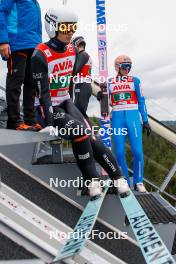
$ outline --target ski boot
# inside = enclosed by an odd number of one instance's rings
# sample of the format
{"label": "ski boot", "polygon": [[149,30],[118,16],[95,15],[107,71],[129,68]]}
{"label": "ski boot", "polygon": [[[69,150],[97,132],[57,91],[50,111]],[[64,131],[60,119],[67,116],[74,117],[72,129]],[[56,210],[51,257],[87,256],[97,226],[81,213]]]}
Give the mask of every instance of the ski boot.
{"label": "ski boot", "polygon": [[114,180],[114,186],[116,187],[121,198],[128,197],[126,196],[130,195],[130,188],[126,179],[122,178],[118,178],[120,179]]}
{"label": "ski boot", "polygon": [[101,195],[103,190],[102,189],[101,185],[100,187],[100,182],[98,181],[91,180],[93,181],[88,185],[89,195],[91,198],[95,198]]}
{"label": "ski boot", "polygon": [[143,183],[138,183],[134,186],[136,187],[134,188],[137,192],[142,193],[147,193],[147,191]]}
{"label": "ski boot", "polygon": [[42,126],[38,123],[37,122],[34,126],[33,124],[34,129],[38,132],[38,131],[42,130]]}
{"label": "ski boot", "polygon": [[21,123],[18,125],[17,126],[15,130],[20,131],[31,131],[36,132],[36,130],[33,126],[27,125],[25,123]]}

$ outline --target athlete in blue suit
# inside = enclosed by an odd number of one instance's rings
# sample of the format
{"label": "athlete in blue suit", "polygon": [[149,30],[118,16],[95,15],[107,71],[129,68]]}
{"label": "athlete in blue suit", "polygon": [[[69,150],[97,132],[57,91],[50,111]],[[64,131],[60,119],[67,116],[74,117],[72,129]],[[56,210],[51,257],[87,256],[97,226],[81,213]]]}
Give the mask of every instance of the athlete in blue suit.
{"label": "athlete in blue suit", "polygon": [[[6,89],[7,109],[8,115],[7,128],[19,130],[39,130],[40,126],[35,122],[34,107],[34,98],[35,92],[32,85],[31,64],[31,57],[35,47],[42,42],[42,35],[41,12],[37,0],[0,0],[0,54],[4,60],[7,60],[8,74],[7,73]],[[22,84],[23,86],[23,110],[24,116],[21,120],[20,111],[20,106],[19,101]]]}
{"label": "athlete in blue suit", "polygon": [[147,130],[147,135],[150,135],[151,131],[148,121],[147,112],[145,103],[145,99],[142,93],[140,85],[140,81],[137,77],[128,76],[131,69],[132,63],[131,59],[127,56],[123,55],[116,58],[115,63],[115,67],[117,74],[116,78],[111,79],[109,82],[109,89],[110,99],[112,107],[112,127],[114,132],[113,136],[115,151],[116,158],[130,186],[130,181],[127,163],[126,164],[125,150],[126,140],[126,136],[122,132],[119,136],[118,129],[127,128],[126,129],[127,133],[130,142],[133,155],[133,169],[134,173],[133,184],[135,189],[140,192],[147,192],[143,184],[143,176],[144,164],[142,142],[142,128],[140,118],[140,114],[143,122],[143,131]]}

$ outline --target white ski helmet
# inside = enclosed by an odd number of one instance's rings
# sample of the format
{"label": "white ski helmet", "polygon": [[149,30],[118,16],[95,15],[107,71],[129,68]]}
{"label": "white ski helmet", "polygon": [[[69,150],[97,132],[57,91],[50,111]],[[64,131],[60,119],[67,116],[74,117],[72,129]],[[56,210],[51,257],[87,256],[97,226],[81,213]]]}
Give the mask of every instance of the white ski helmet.
{"label": "white ski helmet", "polygon": [[78,16],[72,11],[65,7],[60,7],[62,8],[50,8],[47,12],[45,16],[45,28],[47,33],[49,37],[49,38],[53,38],[56,36],[56,32],[58,28],[58,24],[63,23],[73,23],[73,24],[78,22]]}

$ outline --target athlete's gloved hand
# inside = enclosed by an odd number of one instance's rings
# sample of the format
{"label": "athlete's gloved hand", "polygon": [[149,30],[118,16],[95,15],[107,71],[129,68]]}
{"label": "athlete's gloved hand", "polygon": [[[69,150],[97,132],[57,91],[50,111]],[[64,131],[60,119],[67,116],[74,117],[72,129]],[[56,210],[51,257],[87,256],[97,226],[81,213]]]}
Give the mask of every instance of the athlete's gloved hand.
{"label": "athlete's gloved hand", "polygon": [[105,82],[104,82],[100,83],[101,92],[102,91],[106,92],[107,90],[107,83]]}
{"label": "athlete's gloved hand", "polygon": [[144,122],[143,125],[143,132],[144,134],[146,130],[147,133],[147,135],[148,137],[151,133],[151,128],[148,122]]}
{"label": "athlete's gloved hand", "polygon": [[100,83],[100,89],[101,89],[97,94],[97,100],[100,101],[104,98],[104,93],[108,92],[107,91],[107,84],[105,81],[104,83]]}
{"label": "athlete's gloved hand", "polygon": [[102,91],[99,91],[97,94],[97,100],[100,101],[103,99],[104,95]]}

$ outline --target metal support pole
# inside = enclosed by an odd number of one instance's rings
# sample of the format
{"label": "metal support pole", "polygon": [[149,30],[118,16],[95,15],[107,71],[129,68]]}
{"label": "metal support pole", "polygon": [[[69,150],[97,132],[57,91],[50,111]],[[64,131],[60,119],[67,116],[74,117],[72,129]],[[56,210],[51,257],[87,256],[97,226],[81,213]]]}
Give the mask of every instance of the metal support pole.
{"label": "metal support pole", "polygon": [[164,181],[160,187],[160,192],[163,192],[166,188],[176,172],[176,163],[175,163],[167,175]]}

